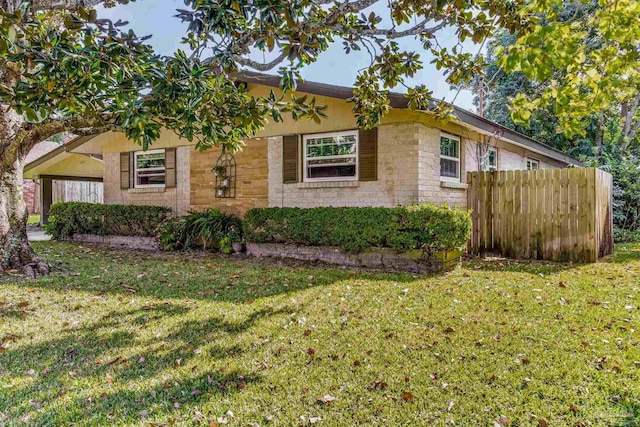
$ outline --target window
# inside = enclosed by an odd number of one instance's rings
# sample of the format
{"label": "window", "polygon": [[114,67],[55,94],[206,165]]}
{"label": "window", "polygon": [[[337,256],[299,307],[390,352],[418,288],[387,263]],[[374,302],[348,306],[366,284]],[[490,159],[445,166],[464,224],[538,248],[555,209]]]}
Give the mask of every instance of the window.
{"label": "window", "polygon": [[497,148],[493,147],[488,147],[482,157],[481,162],[481,171],[498,171],[498,155]]}
{"label": "window", "polygon": [[357,180],[358,158],[357,154],[358,146],[358,131],[349,131],[347,132],[341,132],[312,135],[306,135],[303,137],[304,147],[304,181],[332,181]]}
{"label": "window", "polygon": [[441,168],[440,173],[441,179],[459,181],[460,177],[460,142],[459,138],[454,136],[444,134],[441,135],[440,148],[440,164]]}
{"label": "window", "polygon": [[165,150],[151,150],[144,152],[135,152],[135,188],[148,187],[164,187],[166,180],[165,155]]}
{"label": "window", "polygon": [[526,169],[529,170],[538,170],[539,168],[539,164],[538,160],[527,158],[526,161]]}

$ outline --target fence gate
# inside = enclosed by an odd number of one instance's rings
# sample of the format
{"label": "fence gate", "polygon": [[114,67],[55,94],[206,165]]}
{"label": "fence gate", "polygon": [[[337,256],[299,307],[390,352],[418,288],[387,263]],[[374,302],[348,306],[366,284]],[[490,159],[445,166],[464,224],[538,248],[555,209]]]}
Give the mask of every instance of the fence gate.
{"label": "fence gate", "polygon": [[498,254],[505,257],[525,259],[540,259],[556,261],[595,262],[599,257],[612,253],[613,247],[612,175],[596,168],[574,168],[485,172],[468,172],[468,206],[472,211],[472,229],[469,251],[474,254]]}

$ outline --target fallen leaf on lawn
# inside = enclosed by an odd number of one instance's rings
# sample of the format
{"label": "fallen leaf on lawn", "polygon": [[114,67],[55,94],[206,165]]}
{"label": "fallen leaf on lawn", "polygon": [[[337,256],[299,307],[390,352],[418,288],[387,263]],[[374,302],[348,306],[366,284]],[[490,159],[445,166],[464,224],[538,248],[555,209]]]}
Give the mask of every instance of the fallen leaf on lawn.
{"label": "fallen leaf on lawn", "polygon": [[191,392],[191,396],[199,396],[203,394],[202,391],[198,390],[195,390]]}
{"label": "fallen leaf on lawn", "polygon": [[308,348],[307,353],[309,355],[313,355],[315,354],[315,350],[312,348]]}
{"label": "fallen leaf on lawn", "polygon": [[21,308],[24,308],[30,305],[31,304],[27,301],[22,301],[17,305]]}
{"label": "fallen leaf on lawn", "polygon": [[549,424],[548,423],[545,419],[539,419],[538,423],[538,427],[548,427]]}
{"label": "fallen leaf on lawn", "polygon": [[559,287],[564,288],[566,288],[566,286],[564,282],[560,281],[559,283]]}
{"label": "fallen leaf on lawn", "polygon": [[453,333],[455,330],[451,327],[446,328],[443,332],[448,333]]}
{"label": "fallen leaf on lawn", "polygon": [[311,424],[315,424],[321,421],[321,418],[319,417],[310,417],[309,419],[309,423]]}
{"label": "fallen leaf on lawn", "polygon": [[402,395],[403,400],[407,401],[408,402],[413,402],[414,400],[414,396],[412,393],[408,392],[403,392]]}
{"label": "fallen leaf on lawn", "polygon": [[521,361],[522,364],[525,365],[529,365],[531,363],[529,359],[527,358],[522,358]]}
{"label": "fallen leaf on lawn", "polygon": [[114,382],[113,378],[109,375],[107,373],[106,378],[107,383],[112,384]]}
{"label": "fallen leaf on lawn", "polygon": [[325,395],[318,399],[320,403],[328,404],[336,400],[337,399],[333,396],[329,394],[325,394]]}
{"label": "fallen leaf on lawn", "polygon": [[454,401],[450,401],[448,407],[447,406],[447,411],[450,412],[454,405]]}
{"label": "fallen leaf on lawn", "polygon": [[30,369],[27,371],[27,375],[30,376],[35,376],[36,372],[34,369]]}
{"label": "fallen leaf on lawn", "polygon": [[569,410],[572,412],[576,413],[580,411],[580,410],[576,405],[572,404],[570,404]]}
{"label": "fallen leaf on lawn", "polygon": [[109,362],[108,363],[107,365],[109,366],[115,364],[121,360],[121,357],[119,356]]}
{"label": "fallen leaf on lawn", "polygon": [[503,415],[500,415],[498,419],[494,424],[494,427],[499,427],[508,426],[510,423],[510,419],[507,417]]}

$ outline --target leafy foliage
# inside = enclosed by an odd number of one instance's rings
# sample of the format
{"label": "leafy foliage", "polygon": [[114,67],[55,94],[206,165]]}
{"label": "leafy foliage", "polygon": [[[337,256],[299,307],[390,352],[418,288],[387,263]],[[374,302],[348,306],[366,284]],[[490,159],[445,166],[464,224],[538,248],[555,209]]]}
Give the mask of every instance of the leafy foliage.
{"label": "leafy foliage", "polygon": [[109,205],[73,202],[55,203],[50,209],[49,224],[45,226],[45,231],[55,239],[64,239],[76,234],[114,235],[127,236],[137,236],[150,237],[159,224],[167,218],[171,212],[170,208],[156,206]]}
{"label": "leafy foliage", "polygon": [[523,93],[514,97],[511,104],[514,109],[513,117],[516,121],[525,122],[530,119],[534,110],[552,107],[560,128],[569,137],[586,135],[586,125],[593,119],[593,115],[607,114],[618,117],[621,133],[619,142],[623,148],[627,148],[640,129],[640,21],[640,3],[635,0],[620,0],[613,2],[595,2],[584,0],[574,2],[574,13],[567,16],[561,16],[566,10],[564,0],[540,0],[531,2],[524,8],[544,16],[544,23],[525,33],[520,33],[515,44],[497,52],[501,56],[499,63],[508,72],[522,72],[528,78],[545,84],[544,88],[537,96],[528,96]]}
{"label": "leafy foliage", "polygon": [[243,223],[245,237],[248,242],[263,243],[267,242],[282,243],[291,243],[316,246],[338,246],[345,250],[356,252],[371,247],[389,247],[401,252],[413,249],[422,249],[426,251],[455,249],[464,245],[469,237],[471,220],[468,211],[430,205],[417,205],[392,208],[380,208],[376,207],[364,208],[347,207],[341,208],[255,208],[246,213]]}
{"label": "leafy foliage", "polygon": [[624,236],[620,233],[640,231],[640,157],[632,152],[625,155],[621,155],[619,148],[616,144],[612,143],[604,147],[597,155],[590,158],[585,158],[584,161],[587,165],[598,167],[612,174],[614,183],[613,192],[614,224],[617,229],[620,229],[619,237]]}
{"label": "leafy foliage", "polygon": [[[505,72],[498,63],[501,57],[496,53],[514,44],[518,37],[503,31],[496,34],[487,44],[487,51],[485,57],[484,75],[476,77],[467,88],[472,90],[475,94],[474,104],[479,105],[479,91],[483,90],[484,100],[483,111],[484,117],[573,155],[588,154],[597,136],[597,124],[594,119],[588,125],[585,136],[568,138],[564,133],[558,132],[559,122],[552,105],[537,109],[532,112],[529,120],[525,122],[513,120],[510,100],[519,94],[532,98],[540,95],[550,83],[549,81],[540,82],[529,78],[521,71]],[[567,5],[568,13],[572,6]]]}
{"label": "leafy foliage", "polygon": [[168,219],[160,224],[156,231],[156,238],[162,250],[175,250],[192,248],[215,249],[221,249],[223,240],[230,246],[236,238],[241,239],[239,232],[242,228],[240,219],[232,215],[225,214],[215,209],[209,209],[202,212],[193,211],[185,216]]}

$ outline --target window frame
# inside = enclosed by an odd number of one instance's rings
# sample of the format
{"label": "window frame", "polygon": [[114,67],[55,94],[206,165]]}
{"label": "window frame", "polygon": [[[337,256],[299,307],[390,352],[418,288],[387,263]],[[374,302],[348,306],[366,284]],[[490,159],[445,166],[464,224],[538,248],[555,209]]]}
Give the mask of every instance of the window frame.
{"label": "window frame", "polygon": [[[494,171],[498,171],[498,148],[493,146],[487,148],[486,153],[486,158],[483,160],[481,160],[481,165],[482,171],[488,171],[492,172]],[[495,152],[495,165],[491,166],[489,162],[489,156],[491,152]]]}
{"label": "window frame", "polygon": [[[439,175],[441,181],[455,182],[461,182],[461,146],[462,142],[460,137],[452,134],[442,132],[440,133],[439,148],[439,159],[442,160],[443,159],[457,162],[457,177],[448,177],[442,175],[442,170],[440,170]],[[452,140],[457,141],[457,158],[442,155],[442,137]]]}
{"label": "window frame", "polygon": [[[140,151],[134,152],[134,188],[166,188],[166,179],[167,177],[166,172],[166,149],[153,149],[155,150]],[[138,184],[138,170],[160,170],[164,171],[165,175],[165,182],[162,184]],[[165,164],[163,168],[145,168],[139,169],[137,161],[139,156],[144,155],[155,154],[159,153],[164,153],[165,157]]]}
{"label": "window frame", "polygon": [[[354,181],[359,181],[359,131],[357,130],[351,130],[312,134],[304,134],[302,137],[302,147],[303,153],[302,157],[303,161],[302,182],[331,182]],[[351,135],[355,136],[355,153],[346,155],[315,157],[308,157],[307,152],[307,146],[308,140],[327,137],[344,136],[349,136]],[[355,173],[353,177],[338,177],[316,178],[308,178],[308,161],[311,159],[328,159],[351,158],[355,158]]]}
{"label": "window frame", "polygon": [[[539,160],[533,158],[527,157],[525,159],[525,169],[528,170],[539,170],[540,168],[540,164]],[[537,165],[536,166],[536,168],[529,168],[529,163]]]}

